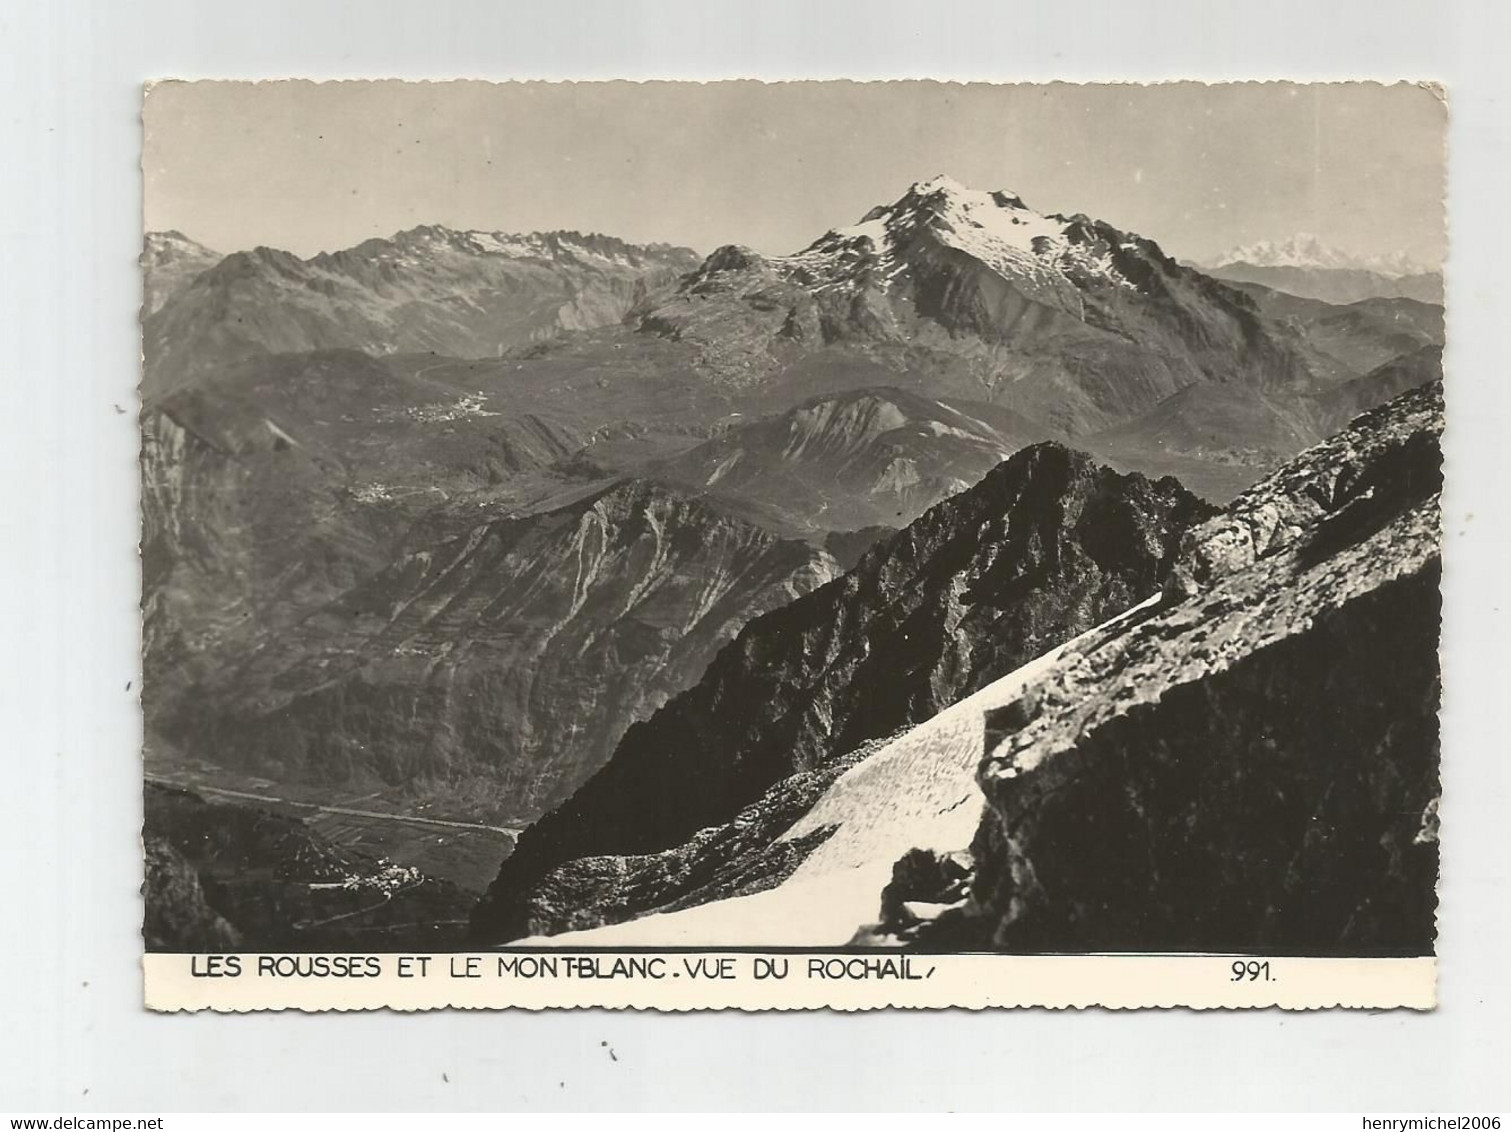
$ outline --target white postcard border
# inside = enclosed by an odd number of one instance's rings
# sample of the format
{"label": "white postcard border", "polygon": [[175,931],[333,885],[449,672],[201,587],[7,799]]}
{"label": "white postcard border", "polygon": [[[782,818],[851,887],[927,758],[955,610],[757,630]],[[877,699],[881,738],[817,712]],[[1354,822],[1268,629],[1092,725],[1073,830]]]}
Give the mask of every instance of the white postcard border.
{"label": "white postcard border", "polygon": [[933,954],[903,951],[598,951],[510,950],[481,953],[306,955],[245,954],[223,955],[149,954],[144,957],[147,1008],[157,1011],[335,1011],[466,1009],[643,1009],[674,1012],[705,1010],[777,1011],[1043,1007],[1064,1008],[1322,1009],[1345,1008],[1432,1010],[1437,1002],[1435,958],[1271,958],[1229,955],[1059,955]]}

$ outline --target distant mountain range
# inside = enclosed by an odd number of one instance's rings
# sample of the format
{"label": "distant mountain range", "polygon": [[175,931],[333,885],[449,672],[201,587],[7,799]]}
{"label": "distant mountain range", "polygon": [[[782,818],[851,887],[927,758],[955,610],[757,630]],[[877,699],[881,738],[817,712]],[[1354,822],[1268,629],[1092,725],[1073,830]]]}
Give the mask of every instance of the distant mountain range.
{"label": "distant mountain range", "polygon": [[1404,298],[1441,305],[1443,298],[1442,270],[1416,262],[1404,252],[1369,257],[1357,256],[1322,243],[1315,235],[1301,233],[1279,242],[1261,241],[1211,257],[1197,266],[1214,277],[1235,282],[1263,284],[1298,296],[1334,303],[1355,303],[1363,300]]}
{"label": "distant mountain range", "polygon": [[1403,251],[1375,256],[1359,256],[1324,243],[1312,233],[1297,233],[1282,241],[1260,241],[1235,248],[1206,260],[1207,266],[1218,267],[1228,264],[1245,263],[1258,267],[1287,267],[1311,269],[1366,271],[1389,278],[1426,274],[1436,269],[1418,262]]}
{"label": "distant mountain range", "polygon": [[[1169,447],[1192,430],[1158,426],[1160,442],[1144,446],[1150,472],[1183,471],[1214,498],[1228,497],[1277,456],[1275,436],[1316,437],[1253,406],[1302,401],[1443,337],[1429,311],[1302,309],[1292,295],[1250,283],[1228,288],[1167,258],[1151,241],[1088,218],[1036,213],[1010,192],[982,193],[937,176],[789,257],[763,257],[740,247],[720,248],[699,265],[690,251],[560,232],[515,236],[424,227],[309,261],[267,249],[230,256],[196,278],[145,326],[148,389],[194,384],[239,357],[335,347],[361,349],[394,368],[479,392],[506,418],[513,402],[529,413],[585,426],[584,458],[604,473],[640,473],[727,426],[744,426],[816,398],[888,387],[933,401],[982,403],[1010,413],[1017,439],[1080,438],[1095,452],[1101,432],[1118,429],[1116,459],[1125,459],[1145,414],[1166,423],[1194,385],[1210,386],[1203,405],[1232,395],[1241,403],[1229,416],[1255,421],[1255,434]],[[892,509],[891,519],[910,520],[961,476],[944,476]],[[1299,242],[1258,257],[1280,263],[1312,250],[1330,264],[1340,257]],[[847,518],[831,507],[830,527],[880,521],[886,503]],[[658,385],[655,413],[642,411],[646,381]],[[667,474],[689,484],[694,468],[666,462]],[[685,393],[667,400],[669,379]]]}
{"label": "distant mountain range", "polygon": [[256,354],[351,348],[372,354],[425,353],[464,357],[493,356],[512,347],[564,332],[616,324],[647,287],[673,279],[698,263],[692,250],[661,245],[637,246],[609,237],[568,232],[533,233],[521,236],[424,226],[307,259],[266,247],[229,255],[185,285],[171,307],[151,313],[143,324],[149,388],[171,388],[212,372],[218,366]]}

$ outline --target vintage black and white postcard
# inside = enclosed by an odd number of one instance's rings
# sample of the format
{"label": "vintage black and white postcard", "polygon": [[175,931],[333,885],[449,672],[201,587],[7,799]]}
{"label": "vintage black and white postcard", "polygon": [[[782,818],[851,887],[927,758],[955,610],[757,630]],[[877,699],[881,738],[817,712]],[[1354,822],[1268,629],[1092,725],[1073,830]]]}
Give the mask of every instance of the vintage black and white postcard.
{"label": "vintage black and white postcard", "polygon": [[1445,91],[1423,84],[483,83],[164,81],[146,93],[142,437],[146,1002],[156,1010],[616,1006],[779,1009],[1044,1005],[1430,1008],[1436,1000]]}

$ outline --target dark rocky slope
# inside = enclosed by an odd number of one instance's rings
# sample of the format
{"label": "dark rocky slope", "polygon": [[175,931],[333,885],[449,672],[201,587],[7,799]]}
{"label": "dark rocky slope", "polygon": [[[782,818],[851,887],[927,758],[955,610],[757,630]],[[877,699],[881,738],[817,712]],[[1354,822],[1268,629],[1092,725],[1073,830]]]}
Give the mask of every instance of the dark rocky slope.
{"label": "dark rocky slope", "polygon": [[528,821],[563,799],[605,761],[627,727],[697,680],[716,651],[748,620],[815,589],[838,571],[829,556],[651,484],[631,481],[597,491],[540,514],[484,523],[451,540],[407,554],[298,623],[270,636],[219,681],[198,684],[176,713],[157,722],[169,740],[227,766],[293,781],[399,786],[423,784],[487,820]]}
{"label": "dark rocky slope", "polygon": [[[433,361],[386,362],[345,350],[249,358],[202,382],[153,399],[142,415],[144,694],[148,751],[171,767],[190,762],[358,793],[380,789],[397,805],[432,804],[449,816],[505,824],[531,820],[564,796],[605,759],[626,727],[699,677],[714,651],[748,618],[808,591],[839,571],[820,547],[781,540],[723,508],[687,502],[675,492],[644,484],[614,496],[615,478],[566,468],[587,439],[613,433],[613,419],[635,407],[660,413],[662,401],[631,395],[590,408],[580,388],[550,369],[531,389],[501,372],[494,392],[481,392],[470,371],[457,384],[432,377]],[[410,606],[417,560],[451,553],[471,532],[492,523],[493,535],[467,557],[472,573],[498,569],[493,603],[473,622],[444,584]],[[593,531],[586,560],[604,569],[588,583],[570,536],[597,503],[610,536],[602,563]],[[873,530],[835,542],[849,560],[881,533]],[[580,584],[585,602],[567,631],[551,636]],[[672,376],[663,375],[665,405],[686,407]],[[379,610],[407,607],[403,625],[389,624]],[[641,371],[623,373],[643,391]]]}
{"label": "dark rocky slope", "polygon": [[[531,904],[537,911],[531,930],[559,933],[598,928],[648,916],[677,912],[764,891],[782,884],[803,861],[832,834],[830,828],[819,828],[800,836],[783,838],[814,806],[839,777],[874,751],[879,741],[780,780],[727,820],[703,829],[681,844],[657,852],[623,855],[608,854],[572,860],[548,872],[531,894]],[[716,942],[737,945],[765,943],[749,936]],[[662,945],[677,941],[663,936],[648,942]]]}
{"label": "dark rocky slope", "polygon": [[542,469],[576,448],[581,440],[571,427],[539,414],[495,411],[451,388],[388,367],[350,350],[256,358],[225,369],[209,381],[148,401],[141,418],[143,600],[149,724],[188,686],[247,657],[272,633],[286,629],[380,570],[408,545],[430,545],[475,526],[490,513],[508,513],[544,491],[561,489]]}
{"label": "dark rocky slope", "polygon": [[[985,721],[996,741],[979,774],[988,805],[973,847],[975,871],[967,897],[923,931],[897,916],[879,933],[935,945],[1012,950],[1190,950],[1353,955],[1431,954],[1435,935],[1438,767],[1441,385],[1410,391],[1303,455],[1189,534],[1167,589],[1166,606],[1129,629],[1076,646],[1015,704]],[[931,899],[912,876],[898,879],[918,899]]]}
{"label": "dark rocky slope", "polygon": [[146,950],[150,952],[185,952],[208,953],[237,950],[243,938],[207,900],[198,872],[190,861],[160,831],[144,832],[144,912],[143,935]]}
{"label": "dark rocky slope", "polygon": [[[528,829],[474,916],[475,936],[489,941],[630,917],[638,909],[598,881],[614,862],[586,866],[577,858],[647,854],[676,846],[704,827],[728,821],[776,782],[796,772],[818,771],[867,742],[923,720],[1065,639],[1144,599],[1163,583],[1183,531],[1212,511],[1174,482],[1121,476],[1055,443],[1025,448],[969,491],[947,500],[866,554],[855,569],[820,590],[751,623],[718,655],[698,685],[628,732],[608,764],[565,804]],[[669,890],[659,885],[656,900],[665,903]]]}

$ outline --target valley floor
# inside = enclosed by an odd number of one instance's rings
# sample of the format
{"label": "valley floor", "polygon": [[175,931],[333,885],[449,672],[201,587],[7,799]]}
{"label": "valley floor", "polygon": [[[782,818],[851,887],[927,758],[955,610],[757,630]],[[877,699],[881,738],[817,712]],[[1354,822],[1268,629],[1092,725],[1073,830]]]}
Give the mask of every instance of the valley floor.
{"label": "valley floor", "polygon": [[278,783],[201,763],[179,763],[159,759],[146,762],[145,782],[190,790],[209,801],[294,817],[335,846],[385,858],[473,892],[482,892],[512,848],[520,830],[460,820],[423,802],[390,800],[384,792],[353,794],[297,783]]}

